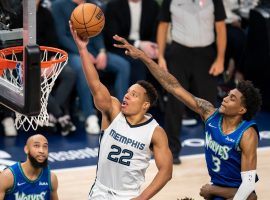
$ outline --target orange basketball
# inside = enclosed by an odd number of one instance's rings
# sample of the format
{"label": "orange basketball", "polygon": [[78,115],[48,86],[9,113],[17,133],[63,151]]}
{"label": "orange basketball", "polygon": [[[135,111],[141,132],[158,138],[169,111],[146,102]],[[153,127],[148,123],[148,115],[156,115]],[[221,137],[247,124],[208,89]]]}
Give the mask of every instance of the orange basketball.
{"label": "orange basketball", "polygon": [[103,28],[105,23],[105,19],[104,15],[102,11],[97,5],[89,3],[85,3],[78,5],[73,11],[70,18],[73,28],[74,29],[76,30],[78,35],[82,38],[86,38],[93,37],[97,35],[101,32]]}

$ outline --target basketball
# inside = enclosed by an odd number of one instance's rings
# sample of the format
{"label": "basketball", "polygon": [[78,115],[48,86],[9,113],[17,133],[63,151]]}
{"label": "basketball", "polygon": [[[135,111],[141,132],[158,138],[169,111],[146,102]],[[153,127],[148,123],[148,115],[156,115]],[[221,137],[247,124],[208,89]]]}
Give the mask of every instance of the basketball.
{"label": "basketball", "polygon": [[100,8],[97,5],[89,3],[85,3],[78,5],[73,11],[70,18],[72,24],[72,28],[76,30],[78,35],[82,38],[88,38],[93,37],[97,35],[101,32],[103,28],[105,23],[105,19],[104,14]]}

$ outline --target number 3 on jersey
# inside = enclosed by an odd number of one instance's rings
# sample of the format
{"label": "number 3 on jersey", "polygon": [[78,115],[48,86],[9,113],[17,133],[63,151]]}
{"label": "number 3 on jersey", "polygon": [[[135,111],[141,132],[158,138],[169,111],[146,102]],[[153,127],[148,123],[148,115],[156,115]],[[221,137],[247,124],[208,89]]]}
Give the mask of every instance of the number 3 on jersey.
{"label": "number 3 on jersey", "polygon": [[112,151],[109,153],[107,158],[112,161],[115,162],[117,162],[124,165],[130,166],[130,161],[127,160],[130,160],[133,156],[133,152],[127,149],[123,149],[123,151],[119,146],[113,145],[111,147]]}
{"label": "number 3 on jersey", "polygon": [[220,170],[220,166],[221,162],[219,158],[214,156],[212,156],[212,160],[214,165],[215,165],[215,167],[211,169],[215,172],[219,172]]}

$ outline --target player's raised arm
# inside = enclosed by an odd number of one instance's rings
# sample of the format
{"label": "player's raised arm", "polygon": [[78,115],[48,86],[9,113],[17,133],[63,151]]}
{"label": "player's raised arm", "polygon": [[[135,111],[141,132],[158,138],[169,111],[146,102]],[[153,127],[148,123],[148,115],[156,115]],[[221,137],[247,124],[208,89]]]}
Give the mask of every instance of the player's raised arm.
{"label": "player's raised arm", "polygon": [[87,38],[81,38],[77,35],[76,31],[73,30],[71,22],[70,23],[70,30],[78,49],[82,62],[83,70],[89,87],[92,93],[94,100],[95,105],[99,111],[106,113],[111,113],[113,108],[112,103],[112,98],[108,90],[100,81],[98,73],[96,69],[91,60],[90,54],[88,51],[87,46],[89,39]]}
{"label": "player's raised arm", "polygon": [[168,72],[159,67],[158,64],[148,57],[140,50],[136,48],[130,44],[123,38],[116,35],[113,38],[117,41],[121,43],[122,44],[115,44],[114,46],[118,48],[121,48],[126,49],[125,53],[135,59],[139,59],[143,62],[144,62],[152,74],[167,91],[172,94],[178,99],[191,109],[200,115],[203,119],[207,119],[215,110],[214,106],[209,102],[203,99],[198,98],[194,96],[182,87],[175,77]]}

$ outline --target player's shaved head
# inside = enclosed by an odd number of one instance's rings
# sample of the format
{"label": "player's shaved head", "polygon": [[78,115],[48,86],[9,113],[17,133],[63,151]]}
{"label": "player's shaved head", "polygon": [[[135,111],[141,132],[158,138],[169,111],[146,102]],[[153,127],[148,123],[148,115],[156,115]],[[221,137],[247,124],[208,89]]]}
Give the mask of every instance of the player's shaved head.
{"label": "player's shaved head", "polygon": [[36,142],[41,142],[41,141],[48,144],[48,140],[42,135],[40,134],[36,134],[32,136],[27,139],[26,146],[29,146],[31,143]]}

